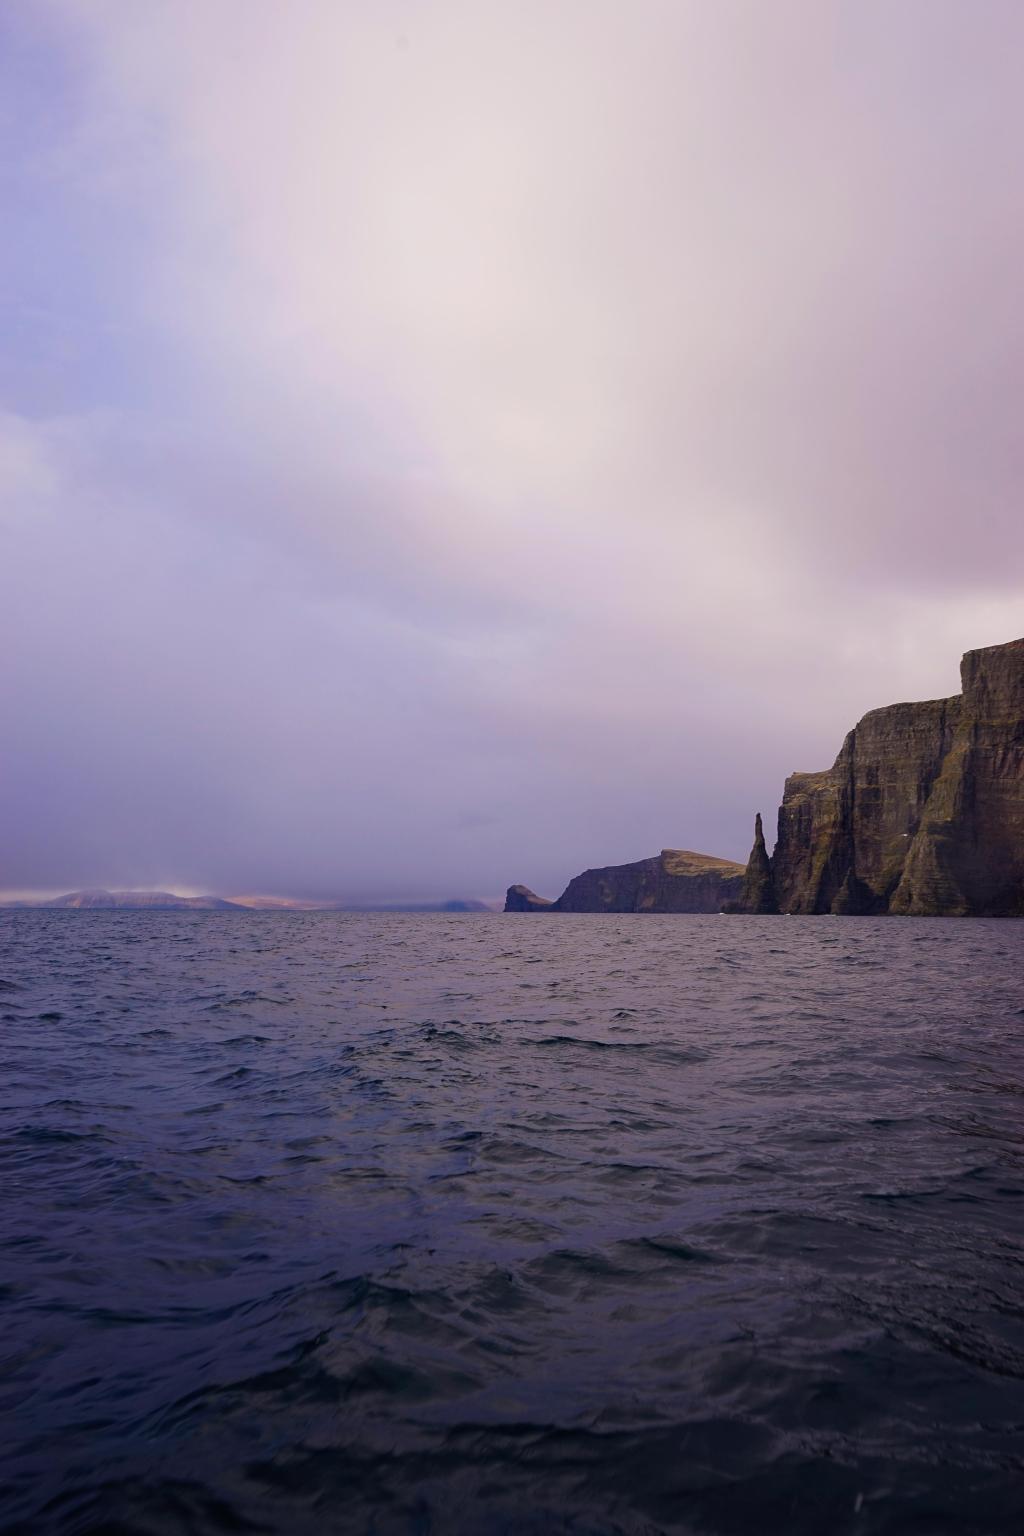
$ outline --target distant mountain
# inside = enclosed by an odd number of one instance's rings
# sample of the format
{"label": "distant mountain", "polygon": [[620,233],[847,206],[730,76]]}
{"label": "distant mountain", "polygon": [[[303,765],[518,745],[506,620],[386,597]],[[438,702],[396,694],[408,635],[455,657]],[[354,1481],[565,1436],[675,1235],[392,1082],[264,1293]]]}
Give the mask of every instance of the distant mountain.
{"label": "distant mountain", "polygon": [[181,909],[204,910],[242,910],[234,903],[216,896],[184,897],[161,891],[109,891],[100,889],[73,892],[53,899],[33,904],[45,908],[76,909]]}
{"label": "distant mountain", "polygon": [[374,902],[361,903],[338,900],[320,900],[247,895],[232,897],[232,904],[252,910],[327,911],[370,913],[402,912],[407,913],[456,912],[485,912],[499,909],[493,904],[471,898],[450,900],[443,902]]}
{"label": "distant mountain", "polygon": [[278,911],[301,912],[308,911],[438,913],[486,912],[496,910],[491,904],[474,899],[455,899],[444,902],[425,902],[362,904],[294,898],[251,895],[237,897],[230,900],[216,896],[185,897],[162,891],[109,891],[102,888],[72,892],[46,900],[18,900],[0,903],[0,907],[25,909],[104,910],[137,910]]}
{"label": "distant mountain", "polygon": [[356,913],[462,913],[493,912],[495,907],[483,901],[475,899],[454,899],[444,902],[440,902],[346,903],[331,904],[331,909]]}

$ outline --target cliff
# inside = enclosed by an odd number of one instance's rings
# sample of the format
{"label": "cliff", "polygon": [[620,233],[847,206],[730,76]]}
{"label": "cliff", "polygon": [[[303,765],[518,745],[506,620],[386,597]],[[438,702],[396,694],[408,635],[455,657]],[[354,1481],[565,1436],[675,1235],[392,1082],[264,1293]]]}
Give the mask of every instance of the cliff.
{"label": "cliff", "polygon": [[733,910],[752,912],[935,915],[1024,915],[1024,639],[965,654],[961,665],[962,693],[949,699],[895,705],[869,712],[847,736],[831,770],[792,774],[785,784],[775,850],[769,861],[756,839],[742,894]]}
{"label": "cliff", "polygon": [[523,886],[509,887],[504,911],[546,911],[576,913],[708,913],[721,911],[726,903],[740,898],[744,877],[743,866],[730,861],[685,850],[664,849],[659,855],[629,864],[588,870],[573,879],[556,902],[545,902]]}

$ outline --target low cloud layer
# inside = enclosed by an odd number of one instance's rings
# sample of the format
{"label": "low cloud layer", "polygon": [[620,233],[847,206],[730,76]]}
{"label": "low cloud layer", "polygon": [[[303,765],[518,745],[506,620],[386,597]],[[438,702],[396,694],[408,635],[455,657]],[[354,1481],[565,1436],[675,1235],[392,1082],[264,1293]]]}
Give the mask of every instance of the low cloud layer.
{"label": "low cloud layer", "polygon": [[515,878],[553,895],[578,868],[680,846],[744,857],[754,809],[774,810],[785,772],[829,763],[846,728],[869,706],[955,691],[960,651],[1024,634],[1024,519],[1020,514],[1024,203],[1015,161],[1024,126],[1019,70],[1024,11],[1001,0],[784,0],[491,2],[306,0],[255,9],[241,0],[48,0],[0,20],[0,147],[6,238],[0,254],[0,696],[4,801],[0,885],[14,891],[101,883],[356,897],[494,895]]}

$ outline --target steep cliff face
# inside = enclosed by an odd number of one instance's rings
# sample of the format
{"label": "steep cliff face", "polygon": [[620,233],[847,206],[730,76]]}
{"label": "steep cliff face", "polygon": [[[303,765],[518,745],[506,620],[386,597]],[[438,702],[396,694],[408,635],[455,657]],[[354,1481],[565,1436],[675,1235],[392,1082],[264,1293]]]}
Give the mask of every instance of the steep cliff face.
{"label": "steep cliff face", "polygon": [[962,708],[952,745],[935,780],[890,909],[906,914],[1024,915],[1024,639],[1009,644],[966,653],[961,664]]}
{"label": "steep cliff face", "polygon": [[821,773],[791,775],[785,786],[772,869],[776,899],[781,911],[863,913],[884,912],[897,886],[930,793],[950,749],[961,707],[957,698],[916,704],[900,704],[870,712],[848,735],[832,769]]}
{"label": "steep cliff face", "polygon": [[1024,644],[1023,640],[966,654],[961,665],[963,693],[949,699],[891,706],[868,713],[848,736],[831,770],[793,775],[787,780],[779,816],[777,844],[769,864],[770,896],[766,896],[764,861],[755,842],[739,911],[765,911],[772,896],[781,912],[854,914],[995,915],[1024,913]]}
{"label": "steep cliff face", "polygon": [[739,897],[743,885],[744,867],[730,861],[688,851],[665,849],[657,856],[629,864],[589,870],[573,879],[551,909],[560,912],[618,912],[695,913],[719,912],[726,903]]}

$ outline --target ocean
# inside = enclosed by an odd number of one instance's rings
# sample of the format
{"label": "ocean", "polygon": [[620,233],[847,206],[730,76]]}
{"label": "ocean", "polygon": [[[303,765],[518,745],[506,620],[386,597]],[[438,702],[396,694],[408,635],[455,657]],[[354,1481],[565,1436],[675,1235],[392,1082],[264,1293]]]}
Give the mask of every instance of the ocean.
{"label": "ocean", "polygon": [[724,1533],[1019,1533],[1024,1520],[1024,923],[957,920],[9,911],[0,914],[0,1531],[13,1533],[370,1533],[375,1536]]}

